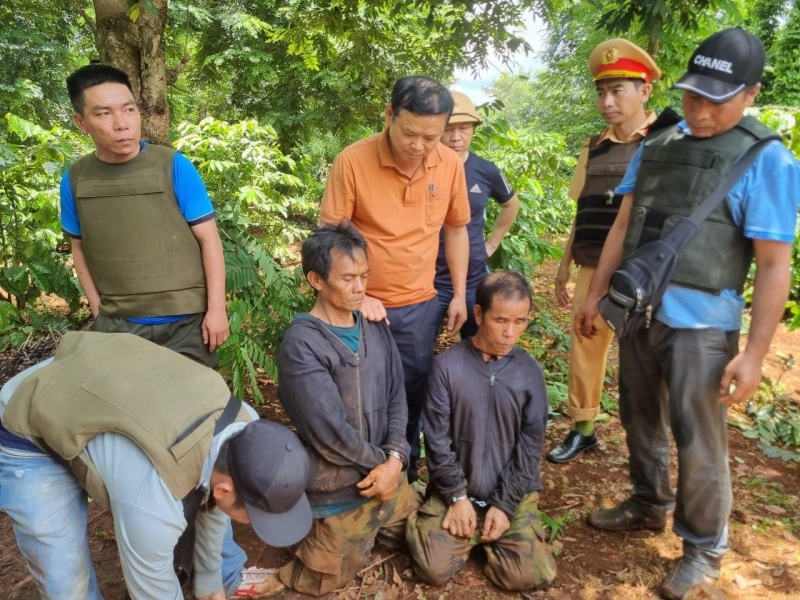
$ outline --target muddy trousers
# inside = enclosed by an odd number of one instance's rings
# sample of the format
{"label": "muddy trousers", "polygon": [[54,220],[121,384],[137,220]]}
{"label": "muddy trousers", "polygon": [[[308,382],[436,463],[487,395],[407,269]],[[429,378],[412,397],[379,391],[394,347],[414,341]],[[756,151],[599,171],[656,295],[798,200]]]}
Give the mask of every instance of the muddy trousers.
{"label": "muddy trousers", "polygon": [[511,591],[547,588],[556,575],[555,562],[550,548],[545,541],[545,534],[540,522],[538,510],[538,492],[526,495],[520,504],[507,532],[495,542],[487,543],[480,542],[481,530],[488,508],[476,508],[477,524],[475,533],[470,539],[455,536],[441,526],[448,507],[436,493],[416,512],[409,516],[406,526],[406,536],[410,554],[415,564],[417,574],[424,580],[434,585],[442,585],[463,568],[470,552],[478,544],[485,550],[487,561],[484,573],[498,587]]}
{"label": "muddy trousers", "polygon": [[[606,371],[606,365],[609,346],[614,334],[599,314],[593,321],[598,333],[592,338],[585,338],[579,342],[574,331],[571,329],[568,378],[568,402],[566,414],[576,421],[593,421],[599,412],[600,403]],[[572,319],[574,323],[576,312],[584,302],[593,276],[596,269],[588,266],[579,266],[572,302]]]}
{"label": "muddy trousers", "polygon": [[352,580],[369,562],[371,551],[377,539],[385,546],[391,549],[403,548],[406,517],[420,506],[421,498],[408,483],[404,474],[401,483],[391,500],[382,503],[374,499],[350,511],[322,519],[314,519],[311,531],[295,550],[295,558],[279,570],[280,580],[288,587],[302,593],[317,596],[327,594]]}
{"label": "muddy trousers", "polygon": [[[726,406],[719,404],[719,386],[726,365],[738,353],[738,331],[673,329],[655,320],[650,329],[620,342],[620,418],[626,433],[630,457],[631,497],[648,509],[665,510],[675,504],[674,530],[683,540],[683,554],[710,575],[716,576],[722,556],[727,552],[728,520],[732,503],[732,494],[727,449]],[[668,427],[672,430],[678,452],[678,484],[676,492],[670,487]]]}

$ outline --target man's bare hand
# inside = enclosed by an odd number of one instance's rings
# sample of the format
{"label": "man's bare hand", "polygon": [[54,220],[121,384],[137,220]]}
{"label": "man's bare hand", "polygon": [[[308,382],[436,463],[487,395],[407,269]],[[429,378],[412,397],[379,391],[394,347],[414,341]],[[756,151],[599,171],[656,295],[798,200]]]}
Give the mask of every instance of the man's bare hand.
{"label": "man's bare hand", "polygon": [[465,297],[455,294],[449,305],[447,322],[446,327],[447,332],[452,335],[458,332],[466,321],[467,319],[467,307]]}
{"label": "man's bare hand", "polygon": [[365,319],[372,322],[378,322],[382,321],[387,325],[391,324],[390,323],[387,316],[387,312],[381,301],[376,298],[366,295],[365,294],[360,311]]}
{"label": "man's bare hand", "polygon": [[210,352],[217,350],[227,339],[229,335],[229,325],[225,309],[209,309],[204,318],[202,326],[202,331],[203,341],[208,347]]}
{"label": "man's bare hand", "polygon": [[573,329],[579,342],[582,342],[584,337],[591,339],[598,333],[597,327],[593,324],[599,313],[597,301],[591,298],[587,298],[575,314],[573,325]]}
{"label": "man's bare hand", "polygon": [[376,467],[361,481],[356,484],[358,488],[362,490],[360,494],[365,497],[373,497],[382,502],[388,501],[397,489],[399,482],[399,477],[402,470],[402,461],[393,456],[389,456],[386,461]]}
{"label": "man's bare hand", "polygon": [[481,533],[481,542],[490,542],[495,541],[501,537],[510,528],[510,522],[506,514],[492,505],[487,512],[483,527]]}
{"label": "man's bare hand", "polygon": [[[761,381],[762,373],[762,361],[750,357],[745,351],[734,357],[727,365],[720,383],[720,403],[728,405],[745,401],[753,395]],[[734,383],[734,389],[730,388]]]}
{"label": "man's bare hand", "polygon": [[564,264],[562,263],[559,267],[554,283],[555,285],[555,295],[557,300],[562,308],[566,308],[569,304],[570,298],[566,288],[570,275],[570,268],[568,263]]}
{"label": "man's bare hand", "polygon": [[459,537],[470,538],[474,533],[476,526],[476,514],[471,502],[467,499],[463,499],[451,504],[448,509],[442,522],[442,528],[449,531],[453,535]]}

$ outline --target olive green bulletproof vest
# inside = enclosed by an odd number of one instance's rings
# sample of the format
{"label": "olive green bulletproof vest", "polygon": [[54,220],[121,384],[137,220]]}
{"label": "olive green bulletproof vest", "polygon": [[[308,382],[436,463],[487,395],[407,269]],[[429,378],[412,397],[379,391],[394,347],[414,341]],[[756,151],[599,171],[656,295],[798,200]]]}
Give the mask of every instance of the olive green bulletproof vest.
{"label": "olive green bulletproof vest", "polygon": [[82,240],[88,268],[101,296],[100,313],[117,318],[158,316],[202,313],[207,310],[206,286],[200,247],[179,208],[172,183],[174,149],[148,144],[142,147],[138,155],[128,162],[116,164],[102,162],[93,154],[82,157],[69,170],[69,178],[81,226]]}
{"label": "olive green bulletproof vest", "polygon": [[[176,499],[182,499],[199,483],[204,462],[212,446],[214,426],[231,396],[228,387],[218,373],[172,351],[130,334],[113,334],[90,332],[70,332],[65,334],[56,352],[54,361],[25,378],[9,401],[4,414],[4,423],[9,431],[33,438],[42,450],[66,460],[83,488],[104,508],[110,509],[107,491],[95,467],[83,450],[89,441],[99,433],[116,432],[129,437],[145,452]],[[236,421],[251,421],[249,414],[242,407]]]}
{"label": "olive green bulletproof vest", "polygon": [[622,196],[614,193],[615,188],[621,183],[629,163],[639,146],[639,141],[627,143],[617,143],[607,140],[598,143],[600,136],[594,136],[589,142],[586,179],[578,201],[575,223],[575,235],[572,248],[573,258],[576,264],[593,267],[597,266],[604,242],[615,219],[622,201]]}
{"label": "olive green bulletproof vest", "polygon": [[[739,156],[759,139],[781,138],[752,117],[746,116],[731,130],[710,138],[697,138],[682,134],[675,125],[645,138],[642,159],[633,194],[633,204],[624,243],[623,257],[645,243],[658,239],[671,229],[678,218],[688,216],[707,196],[713,192]],[[743,229],[735,224],[726,199],[721,203],[701,225],[697,234],[681,253],[671,282],[716,293],[725,289],[742,290],[753,257],[752,242],[744,236]]]}

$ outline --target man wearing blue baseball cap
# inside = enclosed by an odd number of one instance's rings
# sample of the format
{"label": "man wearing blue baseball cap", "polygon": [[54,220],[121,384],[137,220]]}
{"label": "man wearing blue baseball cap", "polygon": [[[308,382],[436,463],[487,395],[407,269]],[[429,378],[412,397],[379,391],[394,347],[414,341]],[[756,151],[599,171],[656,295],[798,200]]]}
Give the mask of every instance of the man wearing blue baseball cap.
{"label": "man wearing blue baseball cap", "polygon": [[[749,398],[760,383],[762,364],[789,292],[791,252],[800,192],[800,165],[780,142],[778,136],[744,111],[755,102],[765,61],[764,47],[757,37],[737,27],[718,32],[702,42],[690,58],[686,74],[674,85],[683,91],[684,121],[650,132],[632,161],[617,193],[624,194],[621,208],[608,236],[588,294],[575,319],[576,336],[593,337],[597,303],[608,288],[610,277],[623,257],[642,244],[662,236],[680,217],[689,215],[718,185],[739,156],[758,141],[773,138],[699,229],[698,233],[683,251],[651,327],[620,341],[620,415],[630,453],[631,496],[620,505],[591,513],[588,523],[602,530],[664,529],[667,512],[674,506],[674,532],[683,538],[683,555],[660,585],[662,598],[680,600],[693,585],[718,577],[722,556],[728,551],[728,520],[732,503],[726,432],[726,407]],[[754,256],[756,264],[750,328],[746,346],[739,352],[739,333],[745,301],[741,294]],[[669,424],[678,451],[678,487],[674,491],[669,483]]]}
{"label": "man wearing blue baseball cap", "polygon": [[309,469],[308,455],[296,435],[284,426],[259,418],[256,412],[231,395],[220,374],[177,353],[130,334],[66,333],[54,356],[13,377],[0,391],[0,506],[11,518],[17,541],[42,598],[101,600],[87,541],[87,494],[112,514],[120,561],[128,593],[132,599],[182,600],[181,584],[193,573],[193,593],[198,600],[257,597],[282,587],[273,570],[241,570],[242,564],[222,559],[222,539],[229,519],[250,524],[263,541],[274,546],[289,546],[301,540],[311,528],[311,511],[305,492]]}

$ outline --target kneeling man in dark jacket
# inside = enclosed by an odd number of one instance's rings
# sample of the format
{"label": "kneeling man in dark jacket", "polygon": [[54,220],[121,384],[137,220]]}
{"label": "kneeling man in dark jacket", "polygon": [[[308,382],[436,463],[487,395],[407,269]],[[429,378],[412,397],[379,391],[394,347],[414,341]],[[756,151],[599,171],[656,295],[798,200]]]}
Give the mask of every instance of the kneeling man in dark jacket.
{"label": "kneeling man in dark jacket", "polygon": [[485,574],[493,583],[506,590],[545,589],[555,577],[555,563],[550,549],[545,542],[537,507],[541,485],[539,466],[548,412],[546,389],[541,367],[528,353],[514,346],[528,325],[532,296],[529,284],[520,273],[511,271],[488,274],[477,287],[475,313],[478,332],[435,358],[424,413],[424,427],[430,480],[427,501],[407,519],[407,541],[420,578],[440,586],[462,568],[473,546],[483,545],[487,558]]}
{"label": "kneeling man in dark jacket", "polygon": [[311,464],[307,493],[315,520],[311,531],[295,552],[295,558],[280,570],[281,581],[295,590],[316,596],[326,594],[351,580],[367,564],[377,536],[394,546],[403,541],[405,519],[419,504],[418,496],[408,484],[404,468],[409,463],[406,436],[407,412],[402,363],[387,324],[362,320],[359,310],[364,297],[368,273],[367,243],[349,221],[343,220],[337,225],[326,225],[313,233],[302,245],[302,268],[316,295],[316,303],[309,313],[298,314],[286,331],[279,352],[279,398],[310,454]]}

